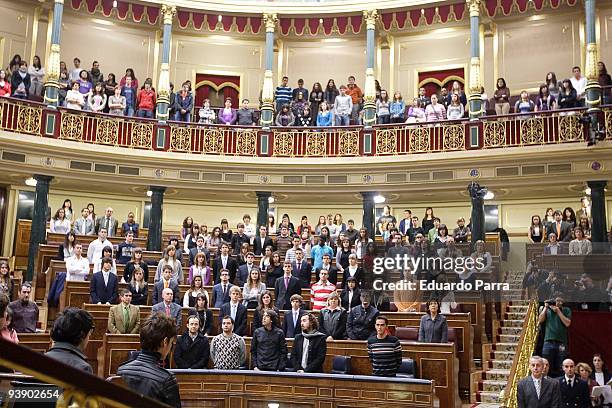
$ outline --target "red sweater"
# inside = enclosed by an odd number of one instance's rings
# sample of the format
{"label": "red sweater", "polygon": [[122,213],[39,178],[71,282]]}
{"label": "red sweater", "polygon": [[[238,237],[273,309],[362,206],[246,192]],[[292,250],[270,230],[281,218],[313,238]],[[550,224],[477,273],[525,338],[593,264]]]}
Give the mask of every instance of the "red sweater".
{"label": "red sweater", "polygon": [[10,96],[11,92],[11,86],[10,81],[5,80],[4,82],[4,86],[0,87],[0,96]]}
{"label": "red sweater", "polygon": [[138,91],[137,97],[137,101],[138,109],[146,110],[149,111],[153,111],[155,107],[156,101],[156,97],[155,93],[152,89],[148,91],[144,89]]}

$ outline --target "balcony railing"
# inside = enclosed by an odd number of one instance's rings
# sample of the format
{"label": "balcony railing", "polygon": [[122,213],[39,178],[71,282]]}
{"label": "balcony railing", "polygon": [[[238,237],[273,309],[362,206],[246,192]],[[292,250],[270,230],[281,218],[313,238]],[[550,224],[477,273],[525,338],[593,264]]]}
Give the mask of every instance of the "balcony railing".
{"label": "balcony railing", "polygon": [[[249,127],[217,125],[201,125],[196,123],[168,122],[164,123],[154,120],[71,110],[65,108],[51,109],[39,103],[10,98],[0,98],[0,129],[30,135],[86,143],[137,149],[223,156],[266,157],[320,157],[399,156],[427,153],[463,151],[561,144],[587,141],[587,130],[580,121],[583,109],[484,117],[476,121],[463,120],[428,123],[375,126],[371,129],[360,126],[336,127],[299,127],[263,129],[257,126]],[[602,117],[607,141],[612,139],[612,106],[603,106]]]}

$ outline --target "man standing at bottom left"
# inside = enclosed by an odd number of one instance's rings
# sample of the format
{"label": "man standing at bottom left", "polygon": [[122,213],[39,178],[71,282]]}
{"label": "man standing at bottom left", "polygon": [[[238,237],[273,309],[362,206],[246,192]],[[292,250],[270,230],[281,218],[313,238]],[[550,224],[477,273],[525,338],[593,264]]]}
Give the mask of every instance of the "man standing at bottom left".
{"label": "man standing at bottom left", "polygon": [[538,356],[532,356],[529,361],[529,366],[531,375],[519,381],[517,389],[517,400],[519,408],[556,408],[560,407],[560,389],[558,381],[544,376],[544,362],[542,358]]}
{"label": "man standing at bottom left", "polygon": [[161,367],[162,362],[166,359],[176,339],[177,327],[174,319],[162,313],[155,313],[146,319],[141,328],[140,334],[141,352],[135,360],[121,365],[116,373],[121,376],[127,387],[140,394],[147,396],[174,407],[181,408],[181,402],[177,380],[173,373]]}

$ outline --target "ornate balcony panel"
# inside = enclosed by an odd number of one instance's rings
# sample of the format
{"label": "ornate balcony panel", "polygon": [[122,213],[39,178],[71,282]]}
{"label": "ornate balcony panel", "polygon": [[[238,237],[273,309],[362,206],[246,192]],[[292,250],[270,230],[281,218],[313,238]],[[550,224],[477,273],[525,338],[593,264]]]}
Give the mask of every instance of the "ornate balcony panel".
{"label": "ornate balcony panel", "polygon": [[[579,120],[583,110],[483,118],[478,121],[446,121],[431,123],[376,126],[365,130],[361,127],[299,128],[273,128],[269,134],[258,127],[245,127],[214,125],[205,126],[194,123],[162,123],[149,119],[121,117],[66,109],[49,109],[42,104],[10,98],[0,98],[0,129],[41,137],[50,137],[70,141],[129,148],[222,156],[323,157],[400,156],[415,154],[529,146],[580,142],[585,140],[586,129]],[[601,116],[607,139],[612,139],[612,109],[606,105]]]}
{"label": "ornate balcony panel", "polygon": [[605,108],[604,111],[605,122],[606,134],[606,139],[612,139],[612,108]]}
{"label": "ornate balcony panel", "polygon": [[298,156],[313,157],[342,156],[355,156],[359,155],[360,137],[360,130],[355,128],[319,129],[314,128],[312,129],[273,129],[273,156],[292,157]]}

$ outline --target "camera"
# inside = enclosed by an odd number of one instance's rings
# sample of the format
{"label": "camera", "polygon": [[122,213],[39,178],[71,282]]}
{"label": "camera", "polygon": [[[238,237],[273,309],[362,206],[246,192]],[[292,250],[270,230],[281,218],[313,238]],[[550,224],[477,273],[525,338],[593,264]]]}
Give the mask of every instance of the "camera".
{"label": "camera", "polygon": [[545,301],[546,305],[550,306],[554,306],[556,305],[556,301],[554,299],[550,299],[550,300]]}

